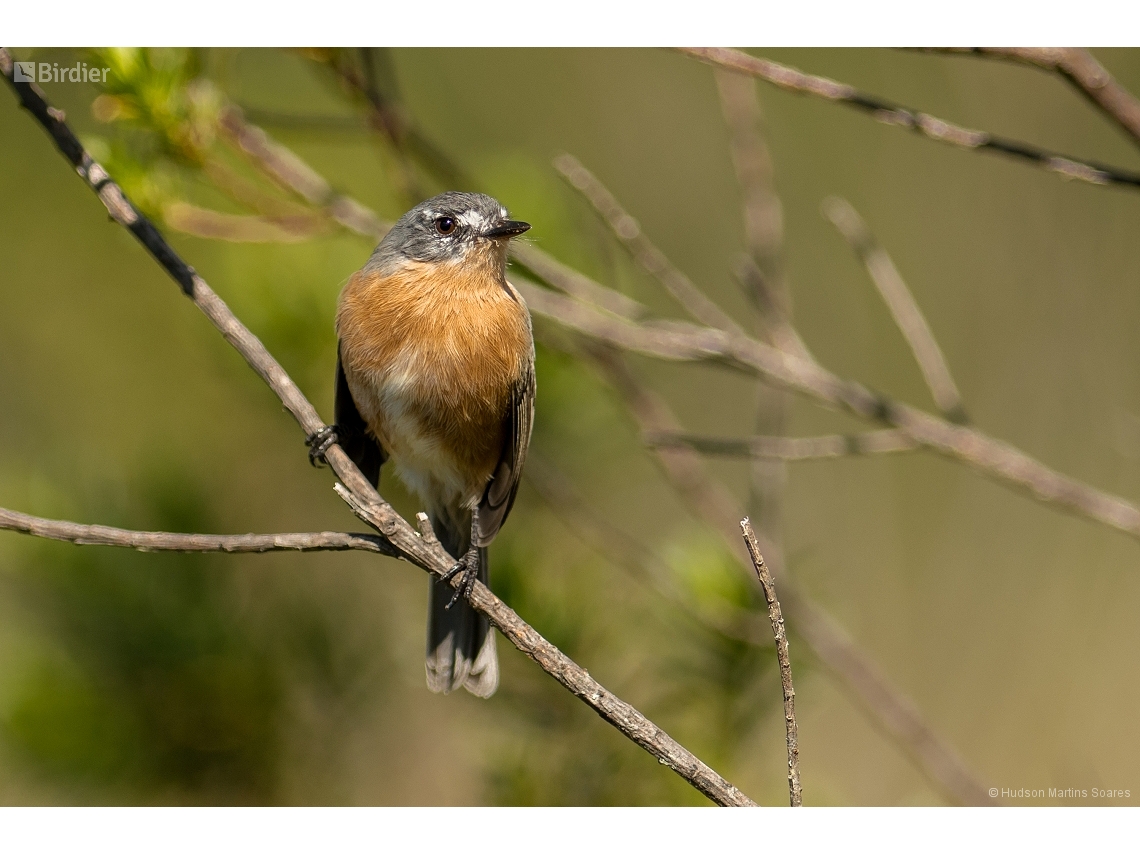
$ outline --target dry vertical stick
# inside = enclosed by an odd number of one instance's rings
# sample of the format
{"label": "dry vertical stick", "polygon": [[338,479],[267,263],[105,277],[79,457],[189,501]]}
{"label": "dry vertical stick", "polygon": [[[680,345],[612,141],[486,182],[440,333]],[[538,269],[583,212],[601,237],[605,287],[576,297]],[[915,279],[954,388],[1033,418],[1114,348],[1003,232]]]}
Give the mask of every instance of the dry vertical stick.
{"label": "dry vertical stick", "polygon": [[802,806],[802,797],[798,759],[798,736],[794,702],[795,694],[792,679],[786,629],[772,576],[764,561],[749,520],[746,516],[740,524],[747,547],[768,604],[769,617],[775,638],[783,693],[788,761],[788,776],[791,807]]}

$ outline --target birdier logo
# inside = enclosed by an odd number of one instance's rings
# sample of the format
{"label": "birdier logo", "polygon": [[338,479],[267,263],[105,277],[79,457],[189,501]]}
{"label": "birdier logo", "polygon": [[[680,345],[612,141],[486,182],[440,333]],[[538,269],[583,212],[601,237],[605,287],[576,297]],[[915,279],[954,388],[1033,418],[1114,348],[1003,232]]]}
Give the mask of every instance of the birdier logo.
{"label": "birdier logo", "polygon": [[77,61],[74,66],[61,66],[57,63],[18,61],[14,64],[13,82],[37,83],[60,83],[64,82],[81,83],[107,83],[108,67],[98,68],[90,67],[84,62]]}

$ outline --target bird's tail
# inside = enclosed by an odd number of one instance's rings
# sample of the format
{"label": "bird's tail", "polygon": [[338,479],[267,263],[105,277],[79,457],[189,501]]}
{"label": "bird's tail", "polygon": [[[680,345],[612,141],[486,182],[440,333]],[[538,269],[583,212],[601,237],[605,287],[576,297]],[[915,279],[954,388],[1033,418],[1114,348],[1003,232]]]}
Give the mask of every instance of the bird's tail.
{"label": "bird's tail", "polygon": [[[475,611],[465,599],[460,598],[449,609],[445,608],[456,592],[449,585],[433,579],[431,582],[426,661],[427,686],[431,691],[447,693],[461,686],[476,696],[487,698],[495,692],[498,684],[498,663],[493,630],[485,617]],[[462,557],[467,552],[470,542],[470,516],[461,514],[459,521],[432,514],[433,526],[442,546],[453,556]],[[478,579],[486,585],[489,578],[487,547],[478,548]]]}

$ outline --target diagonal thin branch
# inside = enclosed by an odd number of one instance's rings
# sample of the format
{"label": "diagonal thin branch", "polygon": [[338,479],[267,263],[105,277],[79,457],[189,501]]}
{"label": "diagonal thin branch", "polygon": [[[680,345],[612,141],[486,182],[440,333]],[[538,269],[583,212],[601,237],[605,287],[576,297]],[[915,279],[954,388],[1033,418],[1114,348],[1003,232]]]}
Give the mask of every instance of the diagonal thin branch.
{"label": "diagonal thin branch", "polygon": [[278,551],[334,551],[359,550],[400,557],[398,551],[382,538],[377,535],[326,531],[322,532],[267,534],[219,535],[126,530],[114,527],[47,519],[0,508],[0,530],[8,530],[44,538],[81,545],[99,545],[130,548],[147,552],[171,551],[193,553],[262,553]]}
{"label": "diagonal thin branch", "polygon": [[[21,105],[41,124],[80,175],[99,196],[113,219],[130,230],[271,388],[309,436],[326,427],[313,406],[259,340],[237,318],[203,280],[178,256],[152,224],[138,212],[101,166],[94,162],[65,123],[62,112],[49,106],[37,85],[14,82],[11,54],[0,47],[0,70],[18,95]],[[719,805],[752,806],[754,802],[630,705],[604,688],[582,668],[539,634],[480,582],[476,582],[468,600],[514,645],[618,730],[689,782],[695,788]],[[434,539],[424,538],[384,501],[338,445],[332,445],[325,454],[325,460],[341,480],[333,488],[359,517],[380,532],[403,557],[432,574],[443,575],[455,562]]]}
{"label": "diagonal thin branch", "polygon": [[987,151],[1004,155],[1034,164],[1064,177],[1094,184],[1140,187],[1140,173],[1059,154],[1023,142],[960,126],[919,111],[898,105],[830,79],[805,73],[794,68],[729,48],[678,48],[682,52],[711,65],[755,76],[788,91],[819,97],[847,105],[866,113],[879,122],[906,128],[930,139],[968,150]]}
{"label": "diagonal thin branch", "polygon": [[793,687],[786,629],[772,574],[766,565],[758,545],[756,536],[747,516],[740,524],[747,549],[766,598],[771,626],[775,640],[783,694],[789,774],[788,773],[790,807],[802,806],[802,792],[799,767],[798,730],[795,714],[795,691]]}
{"label": "diagonal thin branch", "polygon": [[821,402],[846,410],[862,418],[892,425],[920,445],[960,461],[997,480],[1025,490],[1035,498],[1140,538],[1140,508],[1117,496],[1104,492],[1056,471],[1010,445],[971,427],[956,425],[871,390],[855,381],[845,380],[812,361],[799,358],[750,338],[680,323],[639,324],[599,312],[592,307],[518,279],[515,283],[532,310],[596,340],[619,348],[674,361],[703,361],[748,371]]}
{"label": "diagonal thin branch", "polygon": [[908,451],[920,448],[919,444],[899,429],[883,429],[854,434],[811,437],[792,437],[756,435],[739,439],[707,436],[681,432],[657,431],[646,433],[642,439],[650,448],[687,447],[706,455],[794,461],[829,459],[842,457]]}
{"label": "diagonal thin branch", "polygon": [[1064,77],[1088,99],[1130,136],[1132,142],[1140,144],[1140,100],[1114,78],[1095,58],[1088,50],[1079,48],[989,47],[969,48],[922,48],[928,52],[971,54],[1019,62],[1057,73]]}
{"label": "diagonal thin branch", "polygon": [[653,244],[641,229],[637,221],[623,209],[618,201],[603,184],[572,155],[564,153],[556,157],[553,162],[555,169],[577,190],[585,197],[605,221],[614,234],[635,260],[661,283],[681,306],[694,318],[711,327],[742,333],[741,327],[725,312],[710,299]]}
{"label": "diagonal thin branch", "polygon": [[[788,576],[781,576],[784,605],[798,633],[812,651],[858,701],[874,723],[915,760],[919,769],[956,803],[976,805],[993,804],[954,749],[939,738],[909,698],[896,688],[826,611],[799,590]],[[716,531],[743,567],[751,567],[749,555],[742,545],[737,521],[742,517],[736,499],[719,483],[710,477],[697,453],[686,448],[657,449],[655,455],[668,479],[696,516]],[[593,361],[623,398],[642,432],[678,430],[678,420],[664,400],[641,384],[614,349],[591,343],[587,350]],[[762,532],[756,534],[760,550],[769,548]]]}
{"label": "diagonal thin branch", "polygon": [[961,424],[968,422],[960,394],[940,348],[926,320],[909,289],[890,256],[878,243],[863,219],[847,200],[837,197],[830,197],[823,202],[822,210],[860,258],[912,351],[937,406],[949,421]]}

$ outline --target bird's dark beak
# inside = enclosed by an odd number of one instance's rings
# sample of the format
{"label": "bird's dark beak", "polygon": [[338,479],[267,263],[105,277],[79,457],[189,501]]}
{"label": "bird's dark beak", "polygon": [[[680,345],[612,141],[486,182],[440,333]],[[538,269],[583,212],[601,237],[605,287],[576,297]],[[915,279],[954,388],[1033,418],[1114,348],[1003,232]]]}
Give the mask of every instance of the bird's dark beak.
{"label": "bird's dark beak", "polygon": [[510,238],[522,234],[531,228],[531,224],[521,221],[507,220],[495,227],[484,233],[486,237],[495,238]]}

